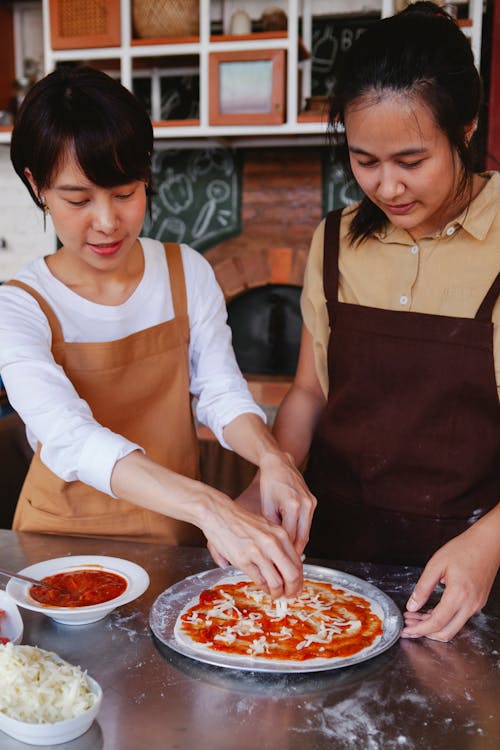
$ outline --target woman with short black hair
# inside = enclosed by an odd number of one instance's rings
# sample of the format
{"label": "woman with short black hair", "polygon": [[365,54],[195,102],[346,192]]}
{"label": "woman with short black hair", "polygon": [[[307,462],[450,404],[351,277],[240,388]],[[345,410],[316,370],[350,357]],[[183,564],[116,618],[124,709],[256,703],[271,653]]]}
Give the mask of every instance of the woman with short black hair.
{"label": "woman with short black hair", "polygon": [[[35,454],[18,501],[13,525],[17,530],[199,545],[204,532],[217,563],[232,562],[275,596],[299,592],[302,580],[301,554],[307,538],[315,502],[290,458],[281,452],[264,423],[262,412],[252,399],[234,358],[223,296],[207,261],[191,248],[139,237],[151,191],[152,127],[144,107],[119,82],[90,67],[61,67],[36,84],[25,98],[14,127],[11,146],[12,163],[38,206],[50,215],[62,247],[51,256],[36,259],[0,289],[0,370],[10,401],[25,423]],[[197,417],[212,428],[221,443],[260,467],[264,502],[279,515],[282,526],[246,512],[221,493],[198,481],[198,447],[191,406],[191,393],[198,397]]]}

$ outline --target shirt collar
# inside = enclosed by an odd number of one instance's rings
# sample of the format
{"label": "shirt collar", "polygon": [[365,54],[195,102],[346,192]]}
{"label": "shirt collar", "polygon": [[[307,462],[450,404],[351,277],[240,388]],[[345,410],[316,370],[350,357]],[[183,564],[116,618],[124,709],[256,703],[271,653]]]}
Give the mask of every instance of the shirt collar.
{"label": "shirt collar", "polygon": [[[482,190],[458,218],[448,223],[441,232],[436,234],[433,238],[445,235],[448,228],[460,226],[477,240],[484,240],[496,216],[500,206],[500,172],[486,172],[481,175],[488,179]],[[406,244],[415,242],[406,230],[389,223],[385,228],[374,234],[381,242]]]}

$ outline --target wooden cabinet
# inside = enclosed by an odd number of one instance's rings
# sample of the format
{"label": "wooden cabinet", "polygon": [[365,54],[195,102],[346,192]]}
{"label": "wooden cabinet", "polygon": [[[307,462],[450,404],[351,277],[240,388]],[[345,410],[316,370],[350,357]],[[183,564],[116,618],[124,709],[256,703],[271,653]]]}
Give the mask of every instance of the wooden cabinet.
{"label": "wooden cabinet", "polygon": [[49,0],[50,46],[52,50],[61,50],[79,48],[93,48],[119,46],[121,41],[120,28],[120,0],[83,0]]}

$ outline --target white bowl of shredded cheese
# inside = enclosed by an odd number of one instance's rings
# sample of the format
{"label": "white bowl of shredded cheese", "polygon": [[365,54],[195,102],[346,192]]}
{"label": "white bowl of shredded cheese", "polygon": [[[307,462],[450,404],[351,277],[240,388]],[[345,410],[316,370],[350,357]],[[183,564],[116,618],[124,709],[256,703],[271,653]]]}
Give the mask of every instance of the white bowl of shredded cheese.
{"label": "white bowl of shredded cheese", "polygon": [[71,665],[56,654],[36,647],[8,643],[0,647],[0,669],[1,679],[0,702],[0,731],[22,742],[34,745],[53,745],[67,742],[80,736],[90,728],[99,711],[102,701],[102,690],[96,682],[78,667]]}

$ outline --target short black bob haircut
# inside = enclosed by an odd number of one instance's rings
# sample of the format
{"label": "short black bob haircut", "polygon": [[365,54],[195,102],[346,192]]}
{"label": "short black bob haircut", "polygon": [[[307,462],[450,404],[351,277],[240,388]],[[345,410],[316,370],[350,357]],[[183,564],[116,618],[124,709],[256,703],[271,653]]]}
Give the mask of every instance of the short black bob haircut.
{"label": "short black bob haircut", "polygon": [[39,192],[50,186],[52,178],[68,151],[73,150],[83,172],[91,182],[102,187],[114,187],[138,180],[145,181],[148,200],[151,196],[151,158],[153,147],[153,131],[151,122],[145,107],[131,92],[110,76],[92,67],[64,65],[58,68],[35,84],[27,94],[15,119],[11,141],[11,159],[15,170],[28,189],[35,203],[42,209],[41,197],[34,192],[24,172],[26,168],[30,170]]}
{"label": "short black bob haircut", "polygon": [[[474,151],[466,136],[466,128],[476,120],[482,100],[482,86],[479,74],[475,67],[470,44],[453,19],[433,2],[415,2],[399,13],[374,23],[358,38],[344,58],[330,105],[329,126],[332,133],[337,123],[343,123],[346,109],[354,102],[364,96],[378,98],[388,94],[402,94],[407,98],[425,102],[432,113],[437,125],[447,137],[451,147],[458,154],[462,167],[457,198],[470,194],[473,173]],[[349,234],[352,241],[360,241],[381,230],[387,222],[386,215],[365,196],[352,215]],[[346,171],[350,175],[349,161],[345,158]]]}

